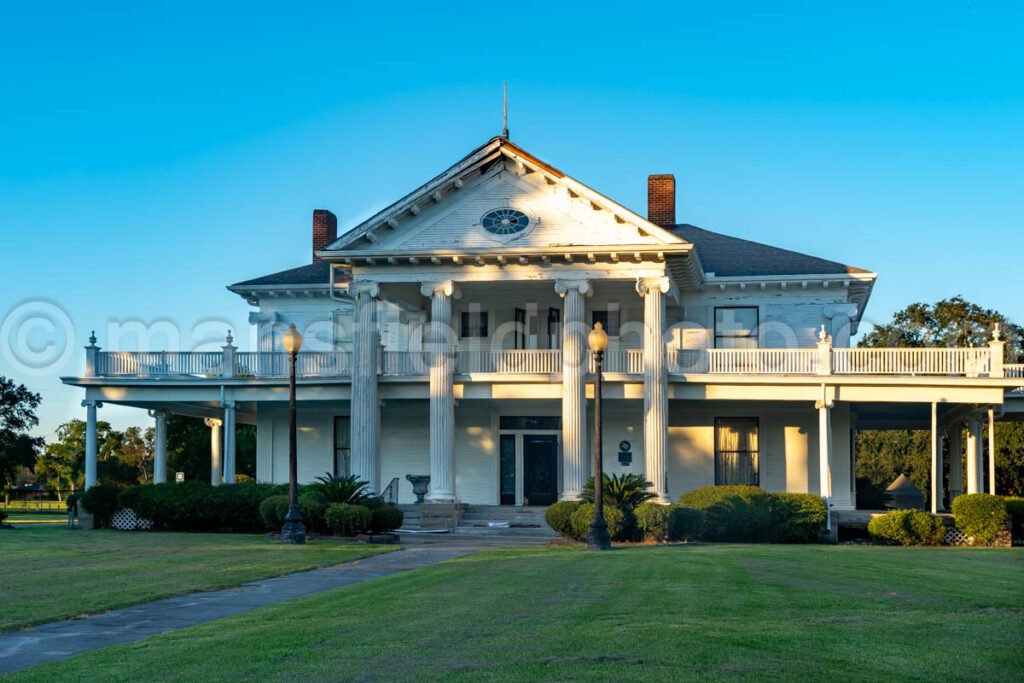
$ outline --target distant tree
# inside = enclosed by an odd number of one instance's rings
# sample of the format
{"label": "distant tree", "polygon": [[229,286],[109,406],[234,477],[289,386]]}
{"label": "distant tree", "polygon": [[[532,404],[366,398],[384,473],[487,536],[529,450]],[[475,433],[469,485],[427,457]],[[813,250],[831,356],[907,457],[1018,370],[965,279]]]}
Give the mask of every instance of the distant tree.
{"label": "distant tree", "polygon": [[36,410],[41,400],[39,395],[30,391],[23,385],[17,384],[5,377],[0,376],[0,487],[5,489],[12,484],[22,468],[33,468],[43,442],[41,438],[31,436],[28,431],[38,425]]}
{"label": "distant tree", "polygon": [[[84,471],[86,432],[87,426],[84,420],[73,419],[60,425],[55,432],[56,440],[46,444],[45,451],[36,463],[36,474],[51,488],[62,490],[75,490],[84,486]],[[124,483],[121,476],[123,469],[118,462],[117,453],[124,435],[112,428],[108,421],[97,421],[97,443],[98,479]]]}
{"label": "distant tree", "polygon": [[154,429],[151,427],[144,430],[137,426],[130,426],[122,433],[120,443],[117,449],[116,456],[121,463],[132,468],[136,474],[138,483],[150,483],[152,476],[152,465],[154,453]]}
{"label": "distant tree", "polygon": [[[858,347],[979,347],[988,345],[995,324],[999,322],[1006,345],[1006,362],[1024,361],[1024,329],[998,312],[967,301],[960,295],[931,304],[915,303],[895,313],[891,321],[876,326],[858,342]],[[858,431],[856,475],[878,486],[886,485],[901,473],[905,473],[916,485],[927,493],[930,480],[930,433],[924,430]],[[998,422],[995,431],[997,492],[1020,496],[1024,490],[1024,426],[1019,423]]]}
{"label": "distant tree", "polygon": [[[168,464],[169,470],[173,472],[183,471],[187,481],[209,481],[211,472],[210,451],[211,434],[203,419],[171,414],[167,419]],[[256,478],[256,427],[249,425],[239,425],[236,429],[236,474]]]}

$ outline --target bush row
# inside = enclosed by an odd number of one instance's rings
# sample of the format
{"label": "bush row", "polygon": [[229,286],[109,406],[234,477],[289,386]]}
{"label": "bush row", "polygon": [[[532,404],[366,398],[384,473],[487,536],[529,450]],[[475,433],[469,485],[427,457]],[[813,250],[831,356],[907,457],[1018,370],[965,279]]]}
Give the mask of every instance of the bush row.
{"label": "bush row", "polygon": [[886,514],[875,518],[869,522],[868,531],[874,542],[886,545],[894,545],[913,546],[942,544],[945,532],[944,524],[941,519],[923,511],[917,510],[892,510]]}

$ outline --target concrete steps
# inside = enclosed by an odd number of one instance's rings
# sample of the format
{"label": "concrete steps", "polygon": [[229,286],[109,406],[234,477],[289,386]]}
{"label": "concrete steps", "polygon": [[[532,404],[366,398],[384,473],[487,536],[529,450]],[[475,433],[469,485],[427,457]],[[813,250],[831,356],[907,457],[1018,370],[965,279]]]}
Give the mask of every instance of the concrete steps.
{"label": "concrete steps", "polygon": [[455,533],[467,535],[510,536],[525,536],[550,538],[558,535],[546,523],[544,519],[545,507],[487,506],[469,506],[464,513]]}

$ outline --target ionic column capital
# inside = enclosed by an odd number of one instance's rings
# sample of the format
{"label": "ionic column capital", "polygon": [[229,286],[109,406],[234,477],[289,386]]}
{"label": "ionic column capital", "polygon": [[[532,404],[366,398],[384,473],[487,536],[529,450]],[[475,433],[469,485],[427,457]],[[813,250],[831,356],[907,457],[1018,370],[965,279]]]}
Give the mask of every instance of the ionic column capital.
{"label": "ionic column capital", "polygon": [[421,283],[420,289],[422,296],[427,297],[439,296],[460,298],[461,294],[460,288],[457,283],[451,280],[428,282]]}
{"label": "ionic column capital", "polygon": [[575,291],[584,296],[589,296],[592,292],[592,288],[588,279],[558,279],[555,283],[555,291],[563,298],[571,291]]}
{"label": "ionic column capital", "polygon": [[223,426],[223,420],[219,418],[205,418],[204,422],[208,427],[213,428],[217,428]]}
{"label": "ionic column capital", "polygon": [[348,289],[350,296],[355,297],[362,295],[366,295],[371,298],[375,298],[379,297],[380,293],[379,283],[374,281],[366,280],[360,280],[351,282]]}
{"label": "ionic column capital", "polygon": [[636,291],[642,297],[646,296],[649,292],[657,291],[664,294],[669,292],[671,284],[669,278],[665,276],[660,277],[638,278],[636,285]]}

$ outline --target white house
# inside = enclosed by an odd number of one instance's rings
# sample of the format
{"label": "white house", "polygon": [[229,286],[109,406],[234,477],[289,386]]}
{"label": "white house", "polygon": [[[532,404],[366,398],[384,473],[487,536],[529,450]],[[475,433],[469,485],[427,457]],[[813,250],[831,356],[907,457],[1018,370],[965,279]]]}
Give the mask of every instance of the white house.
{"label": "white house", "polygon": [[[639,215],[498,136],[364,222],[338,235],[334,214],[314,211],[312,264],[229,286],[256,309],[249,318],[258,330],[258,349],[239,353],[229,337],[222,353],[103,352],[91,343],[83,376],[63,380],[84,389],[91,435],[101,403],[115,403],[151,410],[158,429],[157,482],[166,479],[164,418],[168,412],[206,417],[211,428],[215,483],[234,481],[234,424],[257,424],[259,481],[287,480],[287,361],[279,337],[294,322],[306,339],[298,361],[299,478],[307,481],[326,471],[358,474],[379,492],[390,486],[404,503],[415,500],[405,475],[430,475],[428,500],[480,506],[536,506],[578,496],[589,474],[593,361],[584,341],[593,323],[601,321],[612,339],[605,361],[604,471],[645,474],[661,502],[669,502],[690,489],[711,484],[753,483],[770,490],[821,493],[838,511],[855,508],[854,435],[859,428],[931,427],[934,472],[949,471],[949,495],[992,489],[993,462],[984,463],[983,427],[1007,411],[1020,410],[1023,365],[1006,365],[998,333],[985,348],[850,349],[877,275],[869,271],[676,222],[674,176],[650,175],[648,215]],[[87,487],[96,481],[94,437],[87,456]],[[933,477],[933,509],[943,506],[942,477]],[[961,468],[961,449],[967,448],[967,473]]]}

